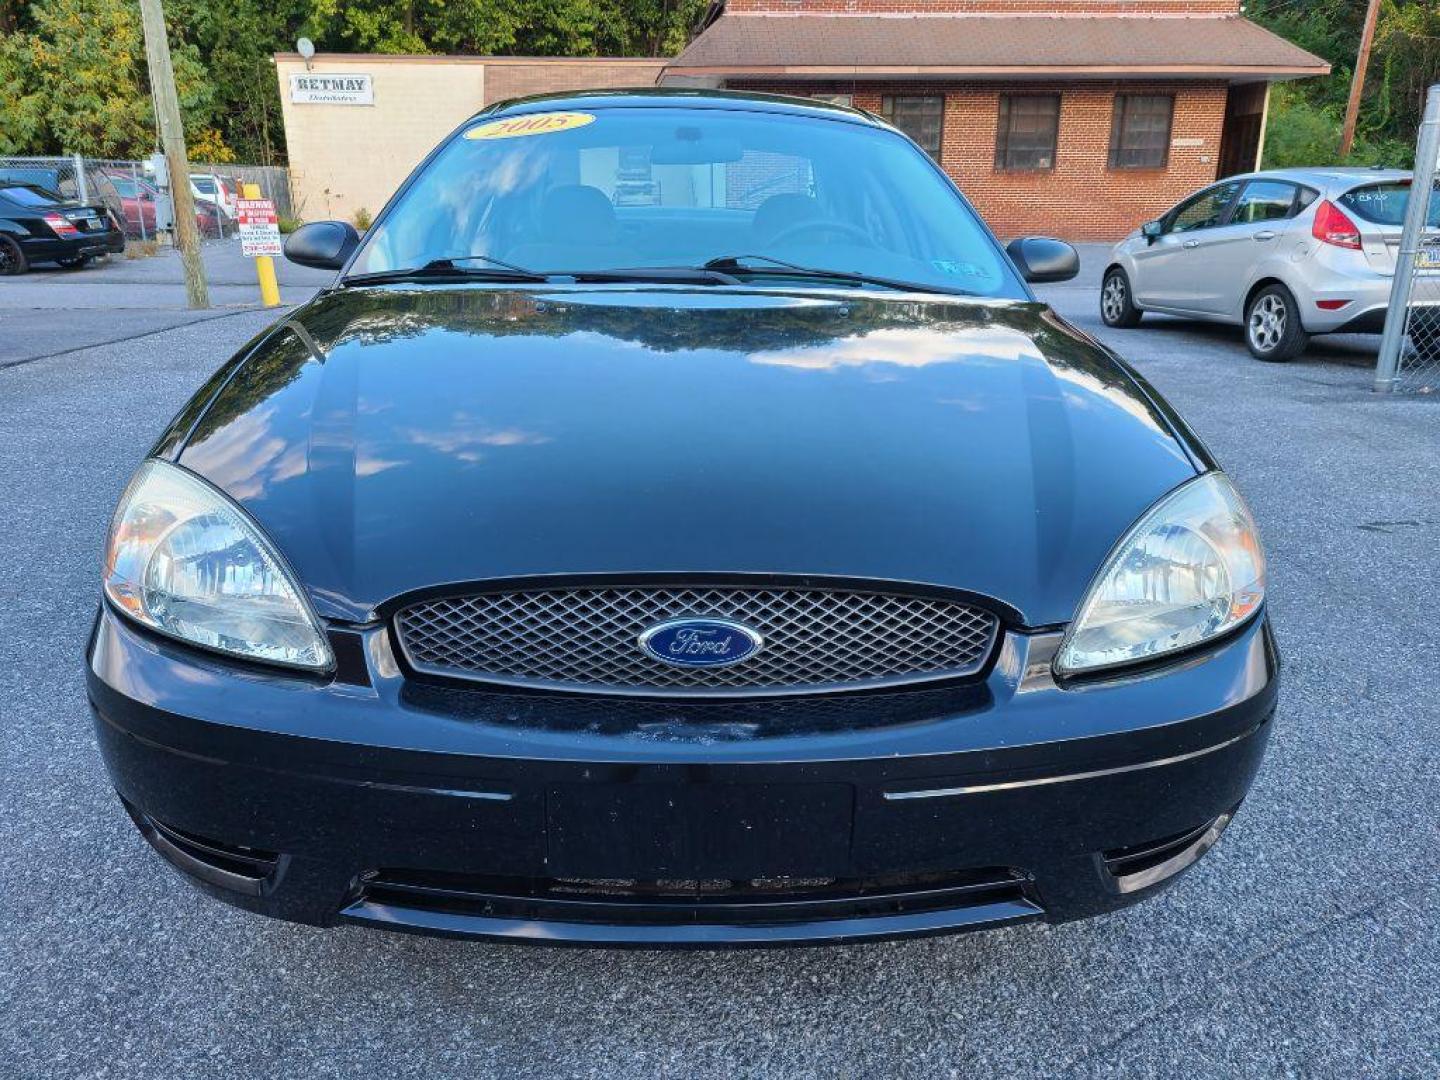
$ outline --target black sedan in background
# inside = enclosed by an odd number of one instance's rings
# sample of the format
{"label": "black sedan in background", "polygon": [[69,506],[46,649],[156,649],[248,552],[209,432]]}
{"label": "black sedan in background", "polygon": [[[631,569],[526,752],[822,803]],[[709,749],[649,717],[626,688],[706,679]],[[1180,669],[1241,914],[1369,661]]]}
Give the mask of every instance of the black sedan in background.
{"label": "black sedan in background", "polygon": [[124,252],[125,234],[104,204],[86,205],[35,185],[0,181],[0,276],[24,273],[32,263],[53,262],[65,267],[82,267],[97,255]]}
{"label": "black sedan in background", "polygon": [[489,109],[463,125],[418,168],[361,241],[346,223],[312,223],[288,239],[290,259],[339,271],[333,285],[249,343],[201,388],[141,463],[114,516],[86,667],[100,747],[123,805],[154,849],[208,893],[252,911],[320,926],[348,923],[446,935],[593,945],[753,945],[894,937],[1098,914],[1155,893],[1215,844],[1246,795],[1271,732],[1279,666],[1265,604],[1265,562],[1247,506],[1182,419],[1122,361],[1035,300],[1026,283],[1074,275],[1074,249],[1035,237],[1001,248],[932,159],[872,115],[815,102],[715,92],[647,91],[538,98]]}

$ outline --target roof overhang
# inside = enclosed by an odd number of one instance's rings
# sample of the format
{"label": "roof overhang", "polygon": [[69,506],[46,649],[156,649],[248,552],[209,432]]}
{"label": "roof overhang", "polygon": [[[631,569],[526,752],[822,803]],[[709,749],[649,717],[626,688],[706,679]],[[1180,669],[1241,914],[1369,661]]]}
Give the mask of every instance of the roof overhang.
{"label": "roof overhang", "polygon": [[1328,73],[1328,68],[1298,67],[1283,68],[1270,65],[1076,65],[1024,66],[910,65],[906,66],[738,65],[708,67],[688,66],[677,62],[666,66],[664,77],[705,78],[757,78],[782,80],[843,79],[861,78],[871,80],[930,78],[1007,81],[1056,78],[1109,80],[1118,79],[1225,79],[1235,81],[1294,79]]}
{"label": "roof overhang", "polygon": [[991,81],[1039,80],[1200,79],[1241,82],[1292,79],[1329,73],[1327,62],[1245,19],[1232,16],[1146,16],[772,14],[724,14],[701,33],[666,69],[663,79],[864,80],[937,79]]}

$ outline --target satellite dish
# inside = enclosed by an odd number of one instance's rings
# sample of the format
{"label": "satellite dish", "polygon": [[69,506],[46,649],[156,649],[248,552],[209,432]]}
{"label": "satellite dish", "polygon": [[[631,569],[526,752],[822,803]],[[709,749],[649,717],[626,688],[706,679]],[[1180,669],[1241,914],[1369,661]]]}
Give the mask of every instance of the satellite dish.
{"label": "satellite dish", "polygon": [[301,57],[308,61],[314,57],[316,51],[313,42],[307,37],[300,37],[296,44],[297,51]]}

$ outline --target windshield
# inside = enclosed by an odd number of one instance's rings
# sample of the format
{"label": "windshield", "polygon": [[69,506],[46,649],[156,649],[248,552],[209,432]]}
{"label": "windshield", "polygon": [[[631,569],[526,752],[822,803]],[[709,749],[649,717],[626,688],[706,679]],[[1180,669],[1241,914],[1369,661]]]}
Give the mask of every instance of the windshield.
{"label": "windshield", "polygon": [[215,182],[211,178],[202,176],[192,176],[192,184],[195,189],[204,194],[214,194],[216,190]]}
{"label": "windshield", "polygon": [[49,170],[39,169],[5,169],[0,171],[0,181],[39,188],[46,190],[55,191],[59,190],[60,180],[58,173]]}
{"label": "windshield", "polygon": [[65,202],[62,196],[32,185],[14,185],[0,188],[0,194],[20,205],[28,207],[47,207],[60,205]]}
{"label": "windshield", "polygon": [[921,151],[892,131],[849,122],[761,112],[621,107],[582,112],[529,114],[476,122],[444,147],[368,235],[349,275],[415,269],[435,260],[485,256],[541,273],[700,266],[719,257],[762,256],[799,266],[883,277],[949,292],[1015,297],[1026,295],[990,234]]}
{"label": "windshield", "polygon": [[[1410,193],[1410,180],[1364,186],[1345,193],[1338,200],[1342,207],[1370,223],[1399,227],[1403,224]],[[1440,181],[1436,182],[1428,208],[1427,226],[1440,228]]]}

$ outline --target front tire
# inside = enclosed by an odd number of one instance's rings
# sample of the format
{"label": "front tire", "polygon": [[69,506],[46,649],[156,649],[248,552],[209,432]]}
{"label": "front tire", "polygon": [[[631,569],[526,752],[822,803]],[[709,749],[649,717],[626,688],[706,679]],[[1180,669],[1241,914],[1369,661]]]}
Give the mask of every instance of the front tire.
{"label": "front tire", "polygon": [[0,276],[6,276],[24,274],[29,267],[25,256],[17,241],[8,236],[0,235]]}
{"label": "front tire", "polygon": [[1286,362],[1298,356],[1308,346],[1309,336],[1301,323],[1298,305],[1289,290],[1284,285],[1272,284],[1257,292],[1247,306],[1245,314],[1245,342],[1253,356],[1264,362]]}
{"label": "front tire", "polygon": [[1137,327],[1141,320],[1142,312],[1134,303],[1129,281],[1125,271],[1117,267],[1108,271],[1103,280],[1100,301],[1100,311],[1103,322],[1109,327],[1127,329]]}

